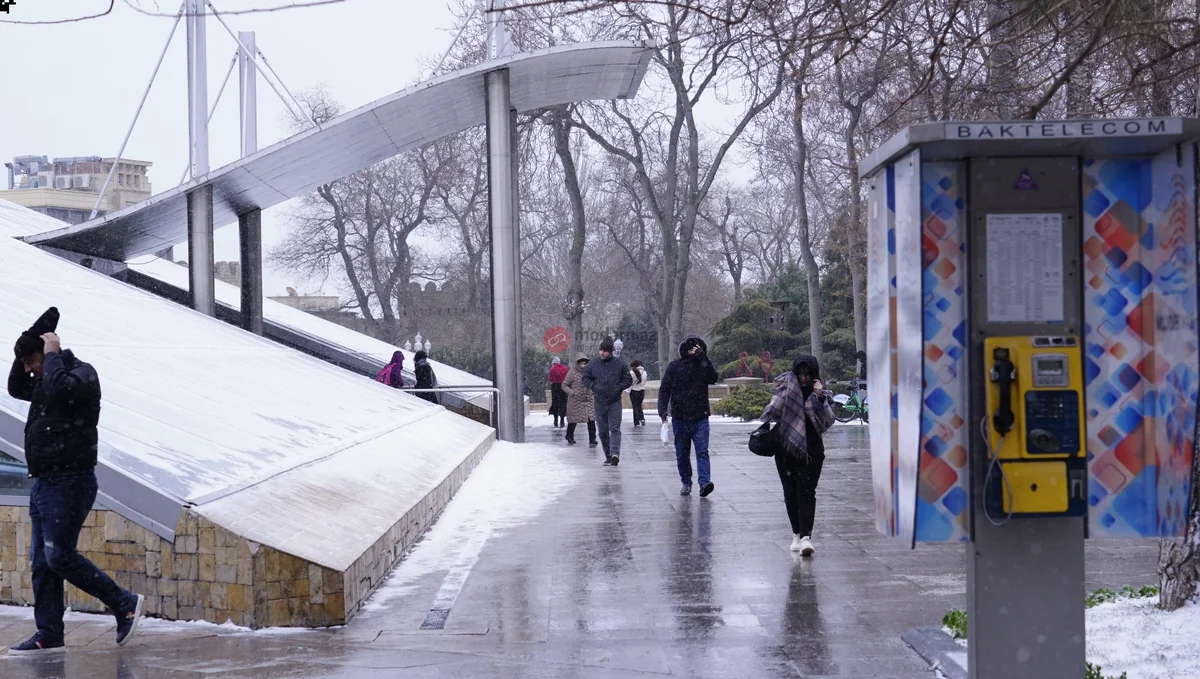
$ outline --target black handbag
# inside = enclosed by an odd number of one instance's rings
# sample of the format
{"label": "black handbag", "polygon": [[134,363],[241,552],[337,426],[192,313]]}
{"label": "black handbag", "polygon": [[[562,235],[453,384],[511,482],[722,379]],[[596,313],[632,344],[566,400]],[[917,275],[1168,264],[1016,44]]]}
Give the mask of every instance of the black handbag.
{"label": "black handbag", "polygon": [[756,455],[764,457],[774,457],[781,449],[782,445],[778,428],[778,424],[765,423],[749,435],[749,450]]}

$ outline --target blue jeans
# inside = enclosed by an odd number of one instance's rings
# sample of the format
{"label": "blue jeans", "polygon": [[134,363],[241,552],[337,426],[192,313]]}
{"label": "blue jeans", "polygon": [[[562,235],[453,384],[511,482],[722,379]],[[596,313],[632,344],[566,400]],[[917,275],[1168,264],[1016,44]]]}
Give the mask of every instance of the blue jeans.
{"label": "blue jeans", "polygon": [[117,615],[128,612],[136,606],[136,596],[120,587],[107,575],[76,550],[77,539],[84,522],[95,501],[98,487],[94,472],[76,475],[36,478],[32,485],[29,503],[31,523],[31,560],[35,623],[42,638],[51,641],[62,641],[64,636],[64,579],[102,602]]}
{"label": "blue jeans", "polygon": [[691,462],[690,446],[695,448],[699,484],[703,486],[711,481],[710,472],[709,443],[710,433],[709,422],[707,418],[696,421],[682,421],[677,419],[673,420],[673,428],[678,468],[681,480],[684,485],[691,485],[693,472]]}
{"label": "blue jeans", "polygon": [[595,417],[599,438],[605,457],[620,456],[621,438],[621,427],[623,412],[623,403],[619,400],[603,406],[597,401],[595,405]]}

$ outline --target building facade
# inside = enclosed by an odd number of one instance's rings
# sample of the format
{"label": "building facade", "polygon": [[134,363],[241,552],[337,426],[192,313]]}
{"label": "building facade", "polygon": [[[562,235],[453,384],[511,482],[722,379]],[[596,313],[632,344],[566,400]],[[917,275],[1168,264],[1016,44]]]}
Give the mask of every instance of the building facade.
{"label": "building facade", "polygon": [[[98,216],[117,211],[148,199],[152,192],[148,172],[153,163],[128,159],[104,158],[97,156],[49,158],[45,156],[15,156],[13,162],[5,163],[8,173],[7,191],[0,191],[0,198],[72,224],[81,223],[90,219],[93,209],[98,209]],[[100,196],[108,175],[115,163],[117,167],[107,189]]]}

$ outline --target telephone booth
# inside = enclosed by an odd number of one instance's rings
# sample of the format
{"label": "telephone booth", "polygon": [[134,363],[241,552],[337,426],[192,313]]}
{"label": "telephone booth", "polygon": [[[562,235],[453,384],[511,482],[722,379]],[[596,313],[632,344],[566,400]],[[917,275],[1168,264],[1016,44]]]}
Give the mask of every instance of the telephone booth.
{"label": "telephone booth", "polygon": [[1198,398],[1196,152],[1200,120],[1173,118],[939,123],[909,126],[868,156],[861,173],[868,181],[868,391],[877,412],[869,424],[877,528],[906,542],[968,542],[969,675],[983,679],[1084,677],[1084,540],[1088,537],[1154,538],[1182,535],[1187,517]]}

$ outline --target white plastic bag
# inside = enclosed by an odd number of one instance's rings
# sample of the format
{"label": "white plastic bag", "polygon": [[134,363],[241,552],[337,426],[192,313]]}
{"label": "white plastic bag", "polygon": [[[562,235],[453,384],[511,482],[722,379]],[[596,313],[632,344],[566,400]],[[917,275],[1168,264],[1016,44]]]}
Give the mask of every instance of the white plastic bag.
{"label": "white plastic bag", "polygon": [[671,430],[669,421],[664,421],[660,431],[660,439],[663,445],[666,446],[670,445]]}

